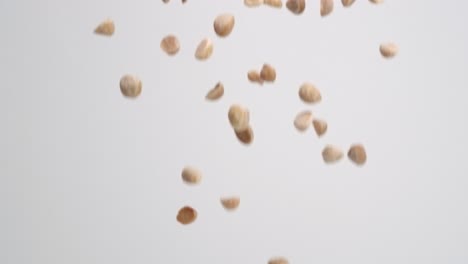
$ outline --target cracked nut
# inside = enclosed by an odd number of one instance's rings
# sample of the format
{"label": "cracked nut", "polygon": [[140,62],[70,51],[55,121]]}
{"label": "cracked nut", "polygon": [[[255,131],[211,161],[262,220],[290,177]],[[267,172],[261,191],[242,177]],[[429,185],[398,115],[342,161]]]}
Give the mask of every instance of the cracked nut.
{"label": "cracked nut", "polygon": [[120,78],[120,88],[121,92],[125,97],[134,98],[138,97],[141,93],[142,89],[142,83],[140,79],[133,75],[127,74]]}

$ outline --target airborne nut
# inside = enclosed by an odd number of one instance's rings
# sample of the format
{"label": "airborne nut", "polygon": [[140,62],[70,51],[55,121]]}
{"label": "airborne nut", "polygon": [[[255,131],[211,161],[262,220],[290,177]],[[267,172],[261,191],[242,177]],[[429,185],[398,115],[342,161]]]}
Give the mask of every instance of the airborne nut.
{"label": "airborne nut", "polygon": [[395,43],[387,42],[389,43],[384,43],[380,45],[379,49],[381,54],[384,58],[393,58],[398,52],[398,47]]}
{"label": "airborne nut", "polygon": [[331,145],[326,145],[322,152],[322,156],[325,163],[333,163],[337,162],[342,158],[344,154],[343,154],[342,150],[335,146]]}
{"label": "airborne nut", "polygon": [[319,137],[326,133],[327,129],[327,122],[324,120],[318,119],[314,119],[312,123],[313,123],[313,126],[316,133]]}
{"label": "airborne nut", "polygon": [[247,129],[239,131],[234,131],[236,135],[236,136],[240,142],[246,145],[250,145],[253,142],[254,136],[253,130],[250,125],[249,125]]}
{"label": "airborne nut", "polygon": [[245,108],[237,104],[235,104],[230,107],[228,114],[228,118],[230,123],[232,127],[235,131],[243,131],[249,128],[250,116],[248,109]]}
{"label": "airborne nut", "polygon": [[268,262],[268,264],[289,264],[289,261],[284,257],[275,257],[271,258]]}
{"label": "airborne nut", "polygon": [[293,13],[297,15],[298,15],[304,12],[305,8],[305,0],[287,0],[286,5],[287,9],[288,9]]}
{"label": "airborne nut", "polygon": [[187,225],[192,223],[196,220],[197,216],[197,211],[193,208],[189,206],[183,206],[179,211],[176,218],[178,222],[184,225]]}
{"label": "airborne nut", "polygon": [[379,4],[383,3],[383,0],[368,0],[372,3],[375,4]]}
{"label": "airborne nut", "polygon": [[181,177],[182,175],[182,179],[185,183],[193,185],[198,184],[201,182],[202,177],[202,173],[197,169],[193,167],[187,166],[182,170]]}
{"label": "airborne nut", "polygon": [[303,132],[307,130],[310,126],[312,122],[313,116],[312,117],[312,112],[308,110],[304,110],[306,111],[299,112],[296,116],[294,120],[294,125],[298,131]]}
{"label": "airborne nut", "polygon": [[208,100],[212,100],[210,101],[216,100],[222,97],[224,93],[224,85],[220,82],[218,82],[215,87],[210,90],[207,94],[205,98]]}
{"label": "airborne nut", "polygon": [[334,5],[334,0],[321,0],[320,13],[321,16],[323,17],[328,15],[333,11]]}
{"label": "airborne nut", "polygon": [[142,83],[140,79],[133,75],[127,74],[120,78],[120,87],[121,93],[125,96],[130,98],[134,98],[138,97],[141,93],[142,89]]}
{"label": "airborne nut", "polygon": [[213,45],[212,41],[208,38],[206,38],[202,40],[197,47],[195,54],[195,57],[199,60],[205,60],[209,58],[212,55],[213,51]]}
{"label": "airborne nut", "polygon": [[180,44],[178,39],[176,36],[172,35],[168,35],[162,39],[160,45],[161,49],[166,53],[171,56],[177,54],[180,48]]}
{"label": "airborne nut", "polygon": [[277,8],[281,8],[283,4],[282,1],[283,0],[264,0],[264,4],[269,6]]}
{"label": "airborne nut", "polygon": [[364,165],[367,159],[367,155],[364,146],[361,144],[353,144],[350,148],[347,154],[349,159],[358,165]]}
{"label": "airborne nut", "polygon": [[106,19],[106,20],[102,22],[95,28],[94,33],[105,36],[111,36],[114,34],[115,30],[115,26],[113,20],[109,19]]}
{"label": "airborne nut", "polygon": [[257,7],[265,3],[264,2],[263,0],[244,0],[244,2],[245,6],[250,7]]}
{"label": "airborne nut", "polygon": [[300,99],[306,103],[316,103],[321,101],[321,94],[320,92],[313,84],[309,83],[305,83],[301,85],[299,91],[299,95]]}
{"label": "airborne nut", "polygon": [[260,76],[264,81],[269,82],[274,82],[276,79],[276,72],[275,68],[270,65],[265,63],[262,67],[260,74]]}
{"label": "airborne nut", "polygon": [[213,26],[216,34],[221,37],[225,37],[229,35],[232,31],[235,23],[235,19],[233,15],[231,14],[220,14],[214,21]]}
{"label": "airborne nut", "polygon": [[227,210],[231,211],[237,209],[240,203],[240,198],[237,196],[232,196],[230,197],[224,197],[220,198],[221,203],[223,207]]}
{"label": "airborne nut", "polygon": [[247,75],[249,81],[261,84],[263,84],[264,80],[261,78],[260,73],[256,70],[250,70]]}
{"label": "airborne nut", "polygon": [[340,0],[342,1],[342,5],[345,7],[348,7],[352,5],[355,1],[356,0]]}

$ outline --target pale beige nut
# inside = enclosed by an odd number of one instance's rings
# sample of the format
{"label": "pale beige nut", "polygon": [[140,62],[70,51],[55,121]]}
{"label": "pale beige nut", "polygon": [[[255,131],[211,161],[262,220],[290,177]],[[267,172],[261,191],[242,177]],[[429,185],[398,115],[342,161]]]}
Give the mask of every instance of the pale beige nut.
{"label": "pale beige nut", "polygon": [[305,0],[287,0],[286,5],[287,9],[291,11],[294,14],[298,15],[303,13],[304,12],[306,3]]}
{"label": "pale beige nut", "polygon": [[222,205],[226,210],[231,211],[237,209],[240,203],[240,197],[236,196],[229,196],[227,197],[222,197],[221,196],[220,201]]}
{"label": "pale beige nut", "polygon": [[191,185],[195,185],[200,183],[202,179],[202,174],[200,170],[191,166],[188,166],[184,167],[181,174],[182,180],[186,183]]}
{"label": "pale beige nut", "polygon": [[343,155],[343,151],[339,148],[335,146],[331,145],[326,145],[322,152],[322,157],[326,164],[327,163],[335,163],[342,159],[344,154]]}
{"label": "pale beige nut", "polygon": [[230,123],[232,127],[235,131],[243,131],[249,128],[250,116],[249,110],[246,108],[238,104],[233,104],[229,109],[228,114],[228,118]]}
{"label": "pale beige nut", "polygon": [[282,0],[264,0],[264,4],[269,6],[277,8],[281,8],[283,5]]}
{"label": "pale beige nut", "polygon": [[199,60],[206,60],[212,55],[213,51],[213,44],[211,40],[212,39],[206,38],[202,40],[197,47],[195,54],[195,57]]}
{"label": "pale beige nut", "polygon": [[345,7],[348,7],[352,5],[355,1],[356,0],[340,0],[342,1],[342,5]]}
{"label": "pale beige nut", "polygon": [[347,154],[348,158],[353,162],[358,165],[363,165],[366,163],[367,157],[366,151],[364,146],[361,144],[353,144],[350,148]]}
{"label": "pale beige nut", "polygon": [[120,78],[120,87],[121,93],[125,96],[130,98],[134,98],[138,97],[141,93],[142,89],[142,83],[140,79],[136,76],[128,74],[125,75]]}
{"label": "pale beige nut", "polygon": [[240,142],[246,145],[250,145],[253,142],[254,136],[253,130],[251,126],[249,125],[247,129],[242,130],[238,131],[234,130],[236,136]]}
{"label": "pale beige nut", "polygon": [[268,264],[289,264],[289,261],[284,257],[273,257],[269,259]]}
{"label": "pale beige nut", "polygon": [[322,119],[314,119],[312,122],[314,129],[317,135],[320,137],[324,135],[326,133],[328,126],[326,121]]}
{"label": "pale beige nut", "polygon": [[115,25],[112,19],[106,19],[106,20],[102,22],[95,28],[94,33],[100,35],[107,36],[111,36],[114,34],[115,30]]}
{"label": "pale beige nut", "polygon": [[193,208],[189,206],[183,206],[178,212],[177,217],[176,215],[176,220],[180,223],[184,225],[187,225],[193,223],[196,219],[198,214],[196,210]]}
{"label": "pale beige nut", "polygon": [[310,83],[306,82],[301,85],[299,89],[299,96],[302,101],[309,104],[313,103],[317,103],[321,101],[322,97],[320,92],[316,87],[316,86]]}
{"label": "pale beige nut", "polygon": [[213,88],[206,94],[205,98],[212,101],[220,99],[223,96],[224,92],[224,85],[220,82],[219,82],[215,85],[215,87]]}
{"label": "pale beige nut", "polygon": [[334,0],[321,0],[320,11],[320,15],[323,17],[328,15],[333,11],[334,7]]}
{"label": "pale beige nut", "polygon": [[274,82],[276,79],[276,69],[272,66],[269,64],[265,63],[262,67],[260,74],[261,79],[265,81],[266,82]]}
{"label": "pale beige nut", "polygon": [[264,81],[261,77],[259,72],[256,70],[249,70],[247,74],[248,80],[252,82],[261,84],[261,86],[264,82]]}
{"label": "pale beige nut", "polygon": [[294,120],[294,125],[297,130],[301,132],[303,132],[307,130],[310,126],[312,122],[313,117],[312,112],[308,110],[304,110],[304,111],[299,112],[296,116]]}
{"label": "pale beige nut", "polygon": [[399,50],[397,45],[396,44],[391,42],[387,42],[380,45],[379,50],[381,54],[384,58],[391,58],[395,57]]}
{"label": "pale beige nut", "polygon": [[371,3],[376,4],[380,4],[384,2],[383,0],[369,0]]}
{"label": "pale beige nut", "polygon": [[248,7],[257,7],[264,4],[264,1],[262,0],[244,0],[244,5]]}
{"label": "pale beige nut", "polygon": [[161,41],[160,46],[163,51],[169,55],[172,56],[176,54],[177,54],[180,49],[180,43],[178,39],[175,35],[170,34],[170,35],[165,36]]}
{"label": "pale beige nut", "polygon": [[235,18],[232,14],[226,13],[220,15],[216,17],[213,23],[214,30],[216,34],[220,37],[227,37],[232,31],[234,27],[235,23]]}

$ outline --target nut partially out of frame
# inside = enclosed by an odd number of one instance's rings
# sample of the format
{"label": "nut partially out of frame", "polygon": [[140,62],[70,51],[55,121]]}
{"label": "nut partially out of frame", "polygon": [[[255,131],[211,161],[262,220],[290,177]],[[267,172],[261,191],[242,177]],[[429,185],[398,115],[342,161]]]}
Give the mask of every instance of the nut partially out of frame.
{"label": "nut partially out of frame", "polygon": [[312,117],[312,112],[308,110],[304,110],[304,111],[298,113],[295,118],[294,121],[294,125],[297,130],[301,132],[303,132],[307,130],[310,126],[312,122],[313,116]]}
{"label": "nut partially out of frame", "polygon": [[206,95],[205,98],[208,100],[212,101],[217,100],[223,96],[224,92],[224,85],[220,82],[219,82],[214,86],[216,87],[212,88]]}
{"label": "nut partially out of frame", "polygon": [[264,64],[263,64],[260,74],[261,79],[262,79],[267,82],[274,82],[276,79],[276,69],[271,65],[266,63]]}
{"label": "nut partially out of frame", "polygon": [[391,58],[395,57],[398,52],[398,47],[395,43],[389,42],[388,42],[380,45],[379,50],[381,54],[384,58]]}
{"label": "nut partially out of frame", "polygon": [[237,131],[241,132],[246,130],[249,128],[250,116],[248,109],[238,104],[233,104],[229,109],[228,114],[228,118],[231,125],[234,130]]}
{"label": "nut partially out of frame", "polygon": [[227,37],[232,31],[234,27],[235,23],[235,19],[233,15],[228,13],[224,14],[222,14],[216,17],[213,24],[214,30],[217,35],[221,37]]}
{"label": "nut partially out of frame", "polygon": [[264,1],[262,0],[244,0],[244,5],[248,7],[257,7],[264,4]]}
{"label": "nut partially out of frame", "polygon": [[189,206],[183,206],[179,211],[176,217],[177,221],[182,224],[185,225],[191,224],[192,223],[196,220],[197,216],[197,211],[193,208]]}
{"label": "nut partially out of frame", "polygon": [[383,0],[369,0],[371,3],[376,4],[380,4],[384,2]]}
{"label": "nut partially out of frame", "polygon": [[191,166],[187,166],[183,168],[181,175],[182,179],[185,183],[193,185],[198,184],[200,183],[202,179],[202,175],[201,171]]}
{"label": "nut partially out of frame", "polygon": [[246,145],[250,145],[253,142],[254,136],[253,130],[251,126],[249,125],[247,129],[239,131],[234,131],[236,135],[236,136],[240,142]]}
{"label": "nut partially out of frame", "polygon": [[350,148],[347,154],[348,158],[357,165],[363,165],[366,163],[367,157],[366,151],[364,146],[361,144],[353,144]]}
{"label": "nut partially out of frame", "polygon": [[277,8],[281,8],[283,5],[282,0],[264,0],[264,4],[269,6]]}
{"label": "nut partially out of frame", "polygon": [[320,14],[323,18],[324,17],[328,15],[333,11],[334,7],[334,0],[321,0],[320,10]]}
{"label": "nut partially out of frame", "polygon": [[180,49],[180,44],[178,38],[174,35],[171,34],[164,37],[161,41],[160,46],[163,51],[167,54],[172,56],[176,54],[177,54]]}
{"label": "nut partially out of frame", "polygon": [[231,211],[237,209],[240,203],[240,197],[236,196],[230,196],[228,197],[222,197],[221,196],[220,201],[222,205],[226,210]]}
{"label": "nut partially out of frame", "polygon": [[306,82],[301,85],[299,89],[299,96],[302,101],[306,103],[317,103],[321,101],[322,97],[320,92],[316,87],[316,86],[310,83]]}
{"label": "nut partially out of frame", "polygon": [[356,0],[340,0],[342,1],[342,5],[345,7],[348,7],[352,5],[355,1]]}
{"label": "nut partially out of frame", "polygon": [[95,28],[94,33],[100,35],[107,36],[111,36],[114,34],[115,30],[115,25],[112,19],[106,19],[106,20],[102,22]]}
{"label": "nut partially out of frame", "polygon": [[291,11],[294,14],[298,15],[303,13],[304,12],[306,3],[305,0],[287,0],[286,5],[287,9]]}
{"label": "nut partially out of frame", "polygon": [[196,49],[195,54],[196,59],[201,60],[206,60],[212,55],[213,51],[213,44],[210,38],[204,38],[199,44]]}
{"label": "nut partially out of frame", "polygon": [[269,259],[268,264],[289,264],[289,261],[284,257],[273,257]]}
{"label": "nut partially out of frame", "polygon": [[342,150],[339,148],[335,146],[331,145],[326,145],[322,152],[322,156],[325,163],[332,164],[330,163],[335,163],[342,159],[343,155],[344,155]]}
{"label": "nut partially out of frame", "polygon": [[133,75],[127,74],[123,76],[122,76],[120,80],[120,88],[121,92],[125,97],[134,98],[138,97],[141,93],[142,89],[142,83],[140,79]]}

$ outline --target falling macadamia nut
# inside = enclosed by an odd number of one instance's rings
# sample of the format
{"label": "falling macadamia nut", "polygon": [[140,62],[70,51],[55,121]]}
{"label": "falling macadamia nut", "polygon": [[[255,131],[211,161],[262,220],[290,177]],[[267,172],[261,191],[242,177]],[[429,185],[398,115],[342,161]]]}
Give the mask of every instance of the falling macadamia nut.
{"label": "falling macadamia nut", "polygon": [[367,157],[366,151],[363,145],[361,144],[353,144],[350,148],[347,154],[348,158],[353,162],[358,165],[363,165],[366,163]]}
{"label": "falling macadamia nut", "polygon": [[238,104],[233,104],[229,109],[228,114],[228,118],[231,125],[234,130],[237,131],[241,132],[247,130],[249,127],[250,118],[250,114],[248,109]]}
{"label": "falling macadamia nut", "polygon": [[263,85],[264,81],[261,77],[259,72],[256,70],[250,70],[249,72],[248,70],[247,76],[249,81]]}
{"label": "falling macadamia nut", "polygon": [[253,142],[254,136],[253,130],[251,126],[249,124],[248,128],[243,130],[239,131],[234,130],[236,136],[238,140],[242,143],[246,145],[250,145]]}
{"label": "falling macadamia nut", "polygon": [[327,129],[328,126],[326,121],[321,119],[314,119],[312,122],[314,129],[317,135],[320,137],[324,135],[326,133]]}
{"label": "falling macadamia nut", "polygon": [[282,0],[263,0],[264,4],[269,6],[277,8],[281,8],[283,5]]}
{"label": "falling macadamia nut", "polygon": [[272,66],[270,64],[264,63],[266,64],[263,64],[260,74],[261,79],[265,81],[266,82],[274,82],[276,79],[276,69]]}
{"label": "falling macadamia nut", "polygon": [[322,97],[320,91],[312,84],[307,82],[303,84],[302,84],[299,89],[299,96],[302,101],[306,103],[317,103],[321,101]]}
{"label": "falling macadamia nut", "polygon": [[294,125],[295,127],[298,131],[303,132],[307,130],[310,126],[312,122],[313,116],[312,117],[312,112],[308,110],[304,110],[304,111],[299,112],[296,116],[294,120]]}
{"label": "falling macadamia nut", "polygon": [[235,18],[232,14],[226,13],[227,14],[222,14],[216,17],[213,24],[214,30],[216,34],[220,37],[227,37],[232,31],[234,27],[235,22]]}
{"label": "falling macadamia nut", "polygon": [[112,19],[106,19],[106,20],[102,22],[95,28],[94,33],[100,35],[107,36],[111,36],[114,34],[115,30],[115,25]]}
{"label": "falling macadamia nut", "polygon": [[334,0],[321,0],[320,11],[320,15],[323,17],[328,15],[333,11],[334,7]]}
{"label": "falling macadamia nut", "polygon": [[244,0],[244,5],[248,7],[257,7],[264,4],[264,0]]}
{"label": "falling macadamia nut", "polygon": [[127,74],[123,76],[122,76],[120,80],[120,88],[121,92],[125,97],[134,98],[138,97],[141,93],[142,89],[142,83],[140,79],[133,75]]}
{"label": "falling macadamia nut", "polygon": [[289,261],[284,257],[273,257],[269,259],[268,264],[289,264]]}
{"label": "falling macadamia nut", "polygon": [[369,0],[371,3],[376,4],[380,4],[384,2],[383,0]]}
{"label": "falling macadamia nut", "polygon": [[381,54],[384,58],[392,58],[396,56],[399,50],[397,45],[396,44],[391,42],[387,42],[380,45],[379,49]]}
{"label": "falling macadamia nut", "polygon": [[298,15],[303,13],[304,12],[306,3],[305,0],[287,0],[286,5],[287,9],[291,11],[294,14]]}
{"label": "falling macadamia nut", "polygon": [[189,206],[183,206],[179,211],[176,217],[177,221],[182,224],[185,225],[191,224],[192,223],[196,220],[197,216],[197,211],[193,208]]}
{"label": "falling macadamia nut", "polygon": [[178,53],[178,52],[180,48],[180,44],[178,38],[174,35],[171,34],[164,37],[161,41],[160,46],[163,51],[169,55],[172,56]]}
{"label": "falling macadamia nut", "polygon": [[200,183],[202,179],[202,174],[200,170],[191,166],[188,166],[184,167],[181,174],[182,178],[183,181],[188,184],[195,185]]}
{"label": "falling macadamia nut", "polygon": [[233,210],[237,209],[240,203],[240,197],[236,196],[230,196],[226,197],[221,197],[220,200],[221,203],[224,208],[229,211],[233,211]]}
{"label": "falling macadamia nut", "polygon": [[342,4],[344,7],[348,7],[352,5],[355,1],[356,0],[341,0]]}
{"label": "falling macadamia nut", "polygon": [[322,152],[322,156],[325,163],[329,163],[329,164],[338,162],[338,161],[342,159],[343,155],[344,155],[342,150],[339,148],[335,146],[331,145],[326,145]]}
{"label": "falling macadamia nut", "polygon": [[215,87],[210,90],[206,95],[205,98],[208,100],[212,101],[220,99],[223,96],[224,92],[224,85],[220,82],[218,82],[215,86]]}
{"label": "falling macadamia nut", "polygon": [[211,40],[212,39],[206,38],[202,40],[197,47],[195,54],[195,57],[199,60],[206,60],[212,55],[213,51],[213,44]]}

